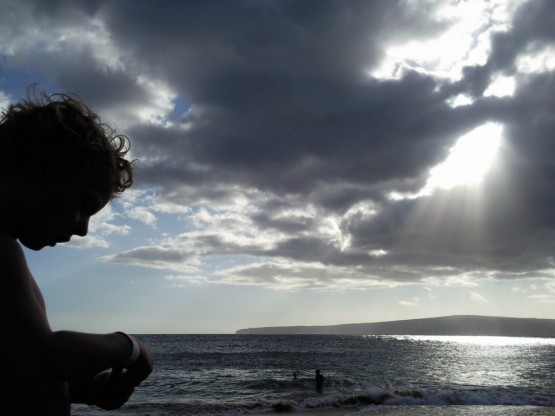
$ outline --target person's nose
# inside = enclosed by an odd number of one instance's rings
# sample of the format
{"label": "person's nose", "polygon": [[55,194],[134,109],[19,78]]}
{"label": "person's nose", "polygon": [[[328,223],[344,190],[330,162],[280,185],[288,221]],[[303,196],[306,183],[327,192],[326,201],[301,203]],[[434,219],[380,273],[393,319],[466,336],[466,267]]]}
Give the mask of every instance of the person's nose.
{"label": "person's nose", "polygon": [[89,222],[90,217],[85,217],[81,219],[75,224],[73,231],[73,234],[83,237],[87,235]]}

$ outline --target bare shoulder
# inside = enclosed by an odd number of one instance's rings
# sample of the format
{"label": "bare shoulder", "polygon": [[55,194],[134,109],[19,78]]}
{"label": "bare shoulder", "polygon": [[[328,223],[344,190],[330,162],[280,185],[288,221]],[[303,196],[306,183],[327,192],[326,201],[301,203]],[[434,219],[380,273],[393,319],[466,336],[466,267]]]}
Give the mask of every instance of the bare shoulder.
{"label": "bare shoulder", "polygon": [[[17,240],[4,233],[0,232],[0,311],[4,308],[13,308],[15,302],[20,307],[29,307],[28,301],[34,303],[45,313],[44,299],[28,267],[22,247]],[[25,313],[30,315],[29,308]],[[2,320],[0,315],[0,321]]]}
{"label": "bare shoulder", "polygon": [[[23,251],[19,243],[12,237],[0,231],[0,261],[3,263],[10,260],[24,260],[24,256]],[[0,264],[0,268],[3,266]]]}
{"label": "bare shoulder", "polygon": [[0,276],[4,277],[0,279],[0,284],[11,276],[16,277],[20,277],[24,275],[29,275],[27,264],[24,253],[19,243],[12,237],[4,233],[0,232]]}

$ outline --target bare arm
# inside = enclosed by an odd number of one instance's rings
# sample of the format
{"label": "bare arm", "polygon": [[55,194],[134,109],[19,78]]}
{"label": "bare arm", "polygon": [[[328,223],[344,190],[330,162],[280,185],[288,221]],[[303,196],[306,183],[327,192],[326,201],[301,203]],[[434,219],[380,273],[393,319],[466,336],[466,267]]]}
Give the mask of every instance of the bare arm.
{"label": "bare arm", "polygon": [[[2,337],[0,352],[5,358],[5,362],[12,366],[11,371],[23,380],[34,381],[65,381],[85,378],[109,368],[119,366],[128,359],[133,349],[128,339],[121,333],[95,334],[67,331],[52,331],[48,322],[43,298],[37,285],[29,270],[22,250],[18,243],[10,237],[0,234],[0,333]],[[140,344],[140,357],[129,371],[133,377],[128,377],[128,384],[138,385],[152,370],[152,355],[144,345]]]}

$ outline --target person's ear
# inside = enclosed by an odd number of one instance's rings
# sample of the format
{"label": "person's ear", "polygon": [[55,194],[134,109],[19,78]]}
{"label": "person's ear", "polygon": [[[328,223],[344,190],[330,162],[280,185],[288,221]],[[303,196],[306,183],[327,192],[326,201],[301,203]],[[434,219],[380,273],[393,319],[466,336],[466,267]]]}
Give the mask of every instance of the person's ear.
{"label": "person's ear", "polygon": [[78,176],[89,171],[91,164],[85,157],[69,157],[61,155],[51,156],[46,155],[39,160],[38,159],[34,165],[43,175],[54,178],[63,178],[69,175],[74,176]]}

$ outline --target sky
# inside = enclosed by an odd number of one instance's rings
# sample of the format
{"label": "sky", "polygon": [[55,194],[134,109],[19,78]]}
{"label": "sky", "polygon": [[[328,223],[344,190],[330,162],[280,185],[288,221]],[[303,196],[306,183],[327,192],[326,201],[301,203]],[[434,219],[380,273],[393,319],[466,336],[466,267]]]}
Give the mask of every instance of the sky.
{"label": "sky", "polygon": [[31,83],[50,92],[76,93],[109,125],[130,138],[136,183],[91,220],[89,236],[35,252],[26,250],[29,265],[44,294],[52,328],[94,332],[169,333],[232,333],[239,329],[264,326],[315,325],[374,322],[461,314],[543,318],[555,318],[555,30],[555,2],[547,0],[465,1],[250,0],[198,1],[93,0],[0,0],[0,109],[21,99]]}

